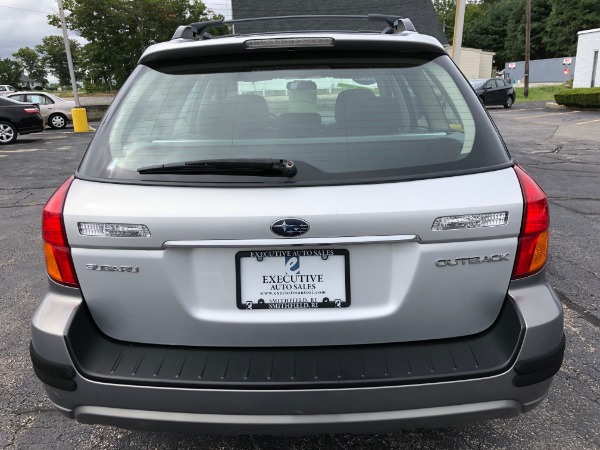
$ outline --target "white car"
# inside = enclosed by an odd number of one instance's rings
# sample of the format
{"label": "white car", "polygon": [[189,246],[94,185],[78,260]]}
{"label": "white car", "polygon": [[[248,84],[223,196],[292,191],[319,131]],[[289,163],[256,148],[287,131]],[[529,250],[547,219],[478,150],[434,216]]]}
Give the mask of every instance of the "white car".
{"label": "white car", "polygon": [[61,129],[66,127],[68,123],[72,121],[72,115],[71,110],[76,107],[75,101],[65,100],[52,94],[41,92],[31,91],[33,92],[15,92],[6,96],[18,101],[39,104],[40,110],[43,117],[47,124],[52,128],[56,128]]}
{"label": "white car", "polygon": [[16,92],[16,90],[13,86],[9,85],[0,85],[0,95],[6,95],[13,92]]}

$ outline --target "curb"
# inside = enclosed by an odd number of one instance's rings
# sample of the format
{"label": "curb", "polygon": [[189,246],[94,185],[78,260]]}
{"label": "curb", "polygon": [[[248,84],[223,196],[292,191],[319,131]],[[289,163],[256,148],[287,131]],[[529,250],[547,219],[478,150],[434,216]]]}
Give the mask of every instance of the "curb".
{"label": "curb", "polygon": [[600,108],[594,107],[571,107],[563,105],[560,105],[555,102],[547,102],[546,104],[546,108],[553,109],[564,109],[568,110],[585,111],[600,111]]}
{"label": "curb", "polygon": [[546,104],[546,108],[553,109],[569,109],[569,108],[563,105],[560,105],[555,102],[547,102]]}

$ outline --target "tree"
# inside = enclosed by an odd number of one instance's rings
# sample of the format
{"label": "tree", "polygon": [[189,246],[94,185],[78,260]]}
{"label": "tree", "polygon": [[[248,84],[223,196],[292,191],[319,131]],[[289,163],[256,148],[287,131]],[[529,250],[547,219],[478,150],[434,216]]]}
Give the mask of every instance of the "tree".
{"label": "tree", "polygon": [[10,59],[0,60],[0,79],[3,84],[7,84],[12,85],[16,87],[20,85],[20,79],[23,74],[23,69],[19,63]]}
{"label": "tree", "polygon": [[433,0],[434,8],[438,15],[440,21],[442,25],[443,30],[449,42],[451,43],[453,39],[453,30],[455,21],[456,5],[456,0]]}
{"label": "tree", "polygon": [[46,72],[42,61],[38,52],[31,48],[27,47],[23,47],[12,55],[21,65],[29,77],[38,82],[44,87],[48,84],[46,77]]}
{"label": "tree", "polygon": [[478,38],[473,31],[473,29],[483,18],[486,9],[483,3],[467,3],[465,11],[465,17],[463,37],[463,45],[466,47],[481,48],[478,42]]}
{"label": "tree", "polygon": [[600,21],[600,0],[572,0],[568,1],[560,0],[550,0],[552,10],[548,18],[543,37],[543,43],[547,46],[549,51],[559,56],[571,56],[576,54],[578,35],[578,31],[595,28],[598,28]]}
{"label": "tree", "polygon": [[507,57],[505,48],[509,25],[512,19],[512,13],[516,4],[525,0],[499,0],[491,2],[486,2],[479,5],[482,9],[474,22],[465,27],[465,34],[463,41],[465,47],[479,48],[488,51],[496,52],[495,62],[497,67],[503,66],[508,57]]}
{"label": "tree", "polygon": [[112,73],[110,67],[104,64],[101,57],[97,56],[95,52],[98,46],[86,45],[82,48],[81,57],[81,67],[85,72],[83,76],[84,88],[88,91],[111,91],[114,89],[115,81]]}
{"label": "tree", "polygon": [[[549,58],[561,56],[550,50],[543,42],[543,36],[545,32],[549,15],[551,15],[552,7],[549,0],[533,0],[531,11],[531,25],[530,56],[532,60]],[[510,13],[506,39],[503,54],[507,61],[518,61],[524,59],[525,49],[525,32],[526,28],[525,17],[525,1],[517,1],[512,6]]]}
{"label": "tree", "polygon": [[[86,54],[93,57],[95,73],[109,74],[119,88],[135,67],[142,53],[149,45],[170,39],[178,25],[221,17],[209,17],[205,5],[199,0],[104,0],[100,2],[93,0],[64,0],[64,6],[69,12],[66,21],[70,29],[75,30],[89,42],[86,46]],[[61,26],[57,16],[49,16],[49,21],[52,25]]]}
{"label": "tree", "polygon": [[[42,39],[42,44],[36,46],[36,50],[41,56],[41,60],[46,68],[58,79],[61,86],[70,86],[70,76],[63,37],[59,36],[47,36]],[[74,66],[76,69],[76,76],[81,74],[81,70],[79,66],[80,52],[80,44],[76,40],[69,39]]]}
{"label": "tree", "polygon": [[[495,59],[497,68],[502,68],[506,62],[524,59],[525,47],[525,0],[468,0],[466,8],[463,46],[477,48],[496,53]],[[531,59],[541,59],[575,55],[578,37],[577,32],[586,29],[597,28],[600,23],[600,0],[532,0],[531,41]],[[455,0],[433,0],[440,19],[445,18],[447,24],[454,23]],[[447,36],[452,38],[452,31],[446,28]]]}
{"label": "tree", "polygon": [[[452,43],[453,40],[456,10],[456,0],[433,0],[434,9],[436,10],[444,31],[449,42]],[[482,16],[487,5],[499,0],[486,0],[488,1],[467,0],[465,10],[465,14],[463,36],[463,46],[464,44],[464,38],[468,33],[469,28],[472,28]]]}

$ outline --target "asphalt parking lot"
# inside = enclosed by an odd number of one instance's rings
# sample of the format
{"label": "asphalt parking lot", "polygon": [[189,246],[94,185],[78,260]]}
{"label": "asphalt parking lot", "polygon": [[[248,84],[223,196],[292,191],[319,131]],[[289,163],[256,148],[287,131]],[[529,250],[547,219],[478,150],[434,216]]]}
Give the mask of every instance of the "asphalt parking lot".
{"label": "asphalt parking lot", "polygon": [[489,110],[516,161],[536,177],[550,198],[552,222],[551,255],[549,263],[549,278],[565,305],[567,345],[566,358],[546,401],[531,413],[513,419],[493,421],[437,430],[410,430],[391,434],[362,436],[344,435],[327,435],[308,437],[241,436],[237,437],[205,436],[191,434],[128,431],[110,427],[81,425],[62,416],[52,408],[31,368],[28,351],[30,318],[47,288],[39,228],[42,206],[57,186],[75,170],[91,137],[92,133],[73,133],[71,128],[23,136],[13,145],[0,147],[0,361],[0,447],[20,449],[144,449],[148,448],[253,449],[353,449],[363,448],[386,449],[414,448],[507,449],[538,448],[585,449],[600,448],[600,353],[597,349],[600,323],[600,111],[546,110],[544,103],[516,104],[513,109],[494,108]]}

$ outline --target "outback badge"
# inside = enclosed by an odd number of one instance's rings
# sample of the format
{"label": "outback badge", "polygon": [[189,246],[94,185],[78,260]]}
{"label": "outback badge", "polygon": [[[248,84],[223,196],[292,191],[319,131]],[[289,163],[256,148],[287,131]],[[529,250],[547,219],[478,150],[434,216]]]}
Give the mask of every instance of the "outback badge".
{"label": "outback badge", "polygon": [[86,268],[89,270],[109,272],[118,272],[135,273],[139,273],[139,266],[124,266],[110,265],[102,264],[104,265],[94,264],[86,264]]}
{"label": "outback badge", "polygon": [[310,228],[309,224],[305,220],[296,218],[285,218],[275,221],[271,226],[271,231],[275,234],[279,236],[286,237],[295,237],[300,236],[308,232]]}

